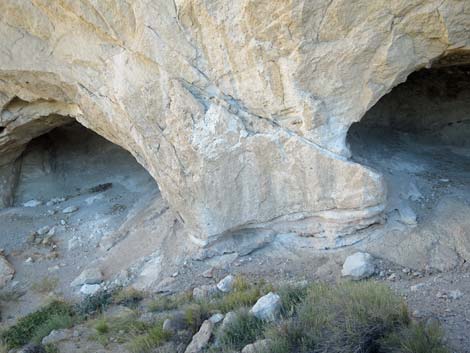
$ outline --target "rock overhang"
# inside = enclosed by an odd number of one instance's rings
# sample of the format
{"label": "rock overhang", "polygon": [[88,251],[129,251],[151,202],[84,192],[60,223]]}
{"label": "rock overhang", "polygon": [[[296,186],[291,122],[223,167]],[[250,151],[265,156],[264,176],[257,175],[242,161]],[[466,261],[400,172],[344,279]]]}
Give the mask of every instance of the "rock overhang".
{"label": "rock overhang", "polygon": [[470,11],[464,1],[419,1],[412,7],[406,4],[366,3],[353,7],[348,1],[311,3],[304,1],[291,1],[280,7],[275,2],[239,0],[229,6],[223,2],[213,5],[197,0],[180,1],[171,6],[165,1],[137,1],[129,9],[119,0],[81,7],[70,1],[59,4],[8,0],[1,5],[0,36],[5,49],[0,53],[1,99],[3,110],[14,97],[24,100],[32,110],[42,101],[74,107],[72,114],[60,111],[62,115],[75,117],[79,122],[130,151],[157,181],[162,193],[194,239],[202,245],[223,236],[259,229],[327,238],[334,245],[335,239],[380,221],[386,198],[386,188],[380,174],[348,160],[347,130],[382,96],[410,73],[455,50],[470,47],[467,29],[470,24]]}

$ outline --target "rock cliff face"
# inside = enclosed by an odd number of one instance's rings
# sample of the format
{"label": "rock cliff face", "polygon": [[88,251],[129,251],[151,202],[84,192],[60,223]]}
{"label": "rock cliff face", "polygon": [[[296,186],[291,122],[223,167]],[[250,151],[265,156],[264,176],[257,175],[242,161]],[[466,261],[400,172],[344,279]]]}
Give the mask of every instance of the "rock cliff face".
{"label": "rock cliff face", "polygon": [[338,238],[380,221],[386,200],[386,188],[381,175],[350,160],[346,137],[350,125],[358,120],[385,94],[415,71],[439,61],[469,62],[465,49],[470,49],[470,3],[465,0],[396,0],[392,1],[308,0],[138,0],[130,2],[123,0],[1,0],[0,6],[0,205],[9,205],[18,167],[15,162],[29,140],[73,119],[131,152],[157,181],[164,197],[179,217],[191,239],[201,245],[227,235],[243,234],[258,228],[274,232],[288,232],[324,238],[328,246],[338,245]]}

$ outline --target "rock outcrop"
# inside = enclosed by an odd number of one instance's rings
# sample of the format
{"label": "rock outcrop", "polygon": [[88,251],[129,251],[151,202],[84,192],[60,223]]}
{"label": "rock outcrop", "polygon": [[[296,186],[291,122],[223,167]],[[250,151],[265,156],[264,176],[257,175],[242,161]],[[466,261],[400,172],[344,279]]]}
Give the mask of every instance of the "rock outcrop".
{"label": "rock outcrop", "polygon": [[386,187],[380,174],[350,161],[346,137],[349,126],[360,119],[377,100],[413,72],[441,59],[468,62],[470,6],[466,0],[365,1],[249,0],[222,1],[188,0],[87,1],[5,0],[0,3],[0,205],[11,205],[18,159],[29,140],[73,119],[131,152],[156,180],[165,198],[194,242],[203,246],[224,236],[242,235],[257,229],[325,238],[325,246],[336,246],[338,238],[380,221],[386,200]]}

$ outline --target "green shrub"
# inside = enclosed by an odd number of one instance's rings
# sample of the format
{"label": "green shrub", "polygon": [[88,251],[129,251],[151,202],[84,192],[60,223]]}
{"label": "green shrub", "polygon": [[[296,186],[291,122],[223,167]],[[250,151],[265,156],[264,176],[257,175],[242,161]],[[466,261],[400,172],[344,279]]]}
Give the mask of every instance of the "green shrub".
{"label": "green shrub", "polygon": [[124,288],[117,291],[112,295],[114,303],[121,305],[132,307],[135,307],[140,301],[144,299],[145,295],[145,293],[131,287],[132,288]]}
{"label": "green shrub", "polygon": [[47,294],[52,292],[57,288],[59,281],[59,279],[55,277],[45,277],[39,281],[32,284],[31,289],[36,292],[42,294]]}
{"label": "green shrub", "polygon": [[296,309],[299,303],[303,301],[307,295],[308,291],[308,287],[306,286],[290,285],[286,285],[281,287],[277,292],[281,298],[281,310],[282,316],[287,317],[291,316],[296,314]]}
{"label": "green shrub", "polygon": [[46,330],[63,327],[55,327],[59,324],[68,324],[71,322],[65,317],[69,317],[72,321],[73,313],[72,307],[66,303],[58,301],[54,301],[41,309],[26,316],[18,320],[17,324],[9,328],[1,334],[1,339],[7,344],[9,348],[14,348],[22,346],[30,342],[33,338],[37,339],[42,335],[46,335],[50,333]]}
{"label": "green shrub", "polygon": [[189,328],[193,333],[197,332],[204,321],[210,316],[210,312],[208,306],[204,302],[200,303],[194,303],[186,306],[184,313],[186,322]]}
{"label": "green shrub", "polygon": [[265,336],[271,340],[269,352],[276,353],[301,353],[318,352],[341,353],[359,352],[390,353],[448,353],[442,342],[442,335],[438,328],[426,328],[422,325],[415,324],[410,321],[406,306],[402,300],[394,294],[387,286],[373,282],[347,282],[334,286],[316,284],[307,289],[305,296],[296,297],[290,289],[286,295],[284,292],[283,306],[290,302],[292,316],[277,325],[266,330]]}
{"label": "green shrub", "polygon": [[106,320],[107,319],[102,318],[97,321],[94,326],[95,330],[100,334],[105,334],[109,332],[109,326]]}
{"label": "green shrub", "polygon": [[397,332],[394,332],[382,340],[381,345],[384,353],[449,353],[449,351],[443,344],[443,333],[438,324],[426,326],[422,323],[413,323]]}
{"label": "green shrub", "polygon": [[254,305],[259,298],[272,290],[272,286],[267,286],[264,282],[258,283],[250,283],[242,276],[237,276],[235,279],[232,291],[226,294],[219,296],[210,302],[210,309],[221,311],[225,313],[244,307],[248,307]]}
{"label": "green shrub", "polygon": [[40,344],[43,338],[50,334],[54,330],[64,329],[72,327],[74,323],[74,318],[68,313],[57,314],[52,316],[46,321],[37,327],[34,334],[31,339],[31,343]]}
{"label": "green shrub", "polygon": [[86,319],[96,314],[101,313],[113,302],[112,293],[108,291],[100,291],[92,295],[85,297],[83,301],[76,305],[75,305],[74,309],[78,316],[84,319]]}
{"label": "green shrub", "polygon": [[60,352],[57,346],[53,344],[46,344],[44,347],[46,352],[49,353],[60,353]]}
{"label": "green shrub", "polygon": [[152,312],[158,312],[171,310],[176,309],[182,306],[191,302],[192,300],[192,292],[186,292],[171,296],[159,296],[152,301],[149,305],[148,309]]}
{"label": "green shrub", "polygon": [[387,286],[371,282],[347,282],[336,286],[316,285],[311,287],[305,299],[298,307],[299,319],[304,331],[304,336],[308,337],[310,342],[315,342],[315,349],[328,349],[332,352],[364,352],[379,339],[396,328],[409,323],[409,319],[406,307],[400,298],[394,295]]}
{"label": "green shrub", "polygon": [[139,335],[135,337],[128,343],[127,347],[131,353],[146,353],[151,352],[154,348],[158,347],[167,341],[171,338],[171,333],[162,329],[163,323],[159,321],[155,326],[151,327],[145,334]]}
{"label": "green shrub", "polygon": [[262,336],[265,325],[265,323],[249,313],[247,308],[243,308],[236,312],[236,318],[228,324],[222,329],[217,332],[217,340],[219,343],[222,350],[236,350],[238,351],[248,344],[252,343]]}

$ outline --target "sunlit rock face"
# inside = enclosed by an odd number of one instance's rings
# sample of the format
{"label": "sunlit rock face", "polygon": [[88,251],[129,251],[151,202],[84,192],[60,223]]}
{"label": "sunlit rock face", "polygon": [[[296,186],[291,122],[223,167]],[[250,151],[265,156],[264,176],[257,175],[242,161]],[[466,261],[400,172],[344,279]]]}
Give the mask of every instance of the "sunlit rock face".
{"label": "sunlit rock face", "polygon": [[416,70],[428,66],[443,56],[462,58],[470,45],[470,2],[463,0],[330,1],[308,0],[174,0],[99,1],[71,0],[2,0],[0,6],[0,206],[9,204],[17,160],[27,141],[73,119],[131,152],[156,180],[163,194],[184,225],[190,239],[201,245],[224,236],[249,233],[256,229],[318,237],[334,247],[338,238],[380,221],[386,198],[384,182],[379,174],[349,160],[349,150],[345,142],[349,126],[360,119],[378,99]]}

